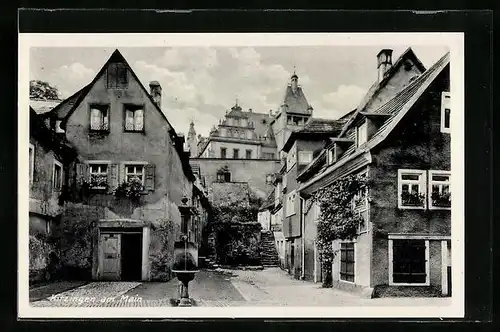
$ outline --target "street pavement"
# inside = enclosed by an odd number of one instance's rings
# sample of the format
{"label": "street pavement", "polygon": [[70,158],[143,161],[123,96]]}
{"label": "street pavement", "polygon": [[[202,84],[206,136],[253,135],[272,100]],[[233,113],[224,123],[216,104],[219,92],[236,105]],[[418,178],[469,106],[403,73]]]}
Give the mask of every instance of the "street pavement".
{"label": "street pavement", "polygon": [[[354,294],[332,288],[322,288],[320,284],[293,279],[279,268],[267,268],[263,270],[203,270],[197,273],[194,280],[189,284],[189,290],[190,296],[196,306],[230,307],[251,306],[385,306],[410,305],[420,306],[445,305],[450,304],[450,298],[409,298],[363,299]],[[176,278],[168,282],[94,282],[68,290],[60,292],[47,293],[45,298],[39,300],[41,292],[38,290],[38,297],[30,296],[32,306],[41,307],[155,307],[172,306],[178,295],[178,282]],[[30,293],[37,291],[35,287]]]}

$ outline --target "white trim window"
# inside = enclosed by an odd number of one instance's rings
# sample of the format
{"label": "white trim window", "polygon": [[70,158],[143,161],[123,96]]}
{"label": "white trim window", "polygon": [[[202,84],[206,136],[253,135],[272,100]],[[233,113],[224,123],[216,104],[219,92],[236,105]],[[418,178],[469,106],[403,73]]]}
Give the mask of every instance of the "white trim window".
{"label": "white trim window", "polygon": [[145,165],[143,164],[125,164],[125,180],[126,182],[130,182],[134,179],[139,179],[144,187],[145,173]]}
{"label": "white trim window", "polygon": [[447,210],[451,209],[451,171],[447,171],[429,170],[429,191],[428,195],[429,199],[429,209],[443,209]]}
{"label": "white trim window", "polygon": [[336,147],[334,144],[334,146],[328,149],[327,152],[327,163],[328,165],[333,164],[336,160]]}
{"label": "white trim window", "polygon": [[29,143],[29,183],[30,185],[33,184],[34,167],[35,153],[35,148],[33,144]]}
{"label": "white trim window", "polygon": [[312,161],[312,157],[313,155],[312,151],[299,151],[298,154],[298,163],[302,165],[303,164],[308,164]]}
{"label": "white trim window", "polygon": [[295,210],[295,206],[296,194],[295,190],[286,195],[287,199],[286,204],[286,216],[288,217],[293,215],[296,213]]}
{"label": "white trim window", "polygon": [[109,164],[105,162],[95,161],[91,161],[93,162],[89,162],[89,183],[91,189],[106,189],[108,184],[108,178]]}
{"label": "white trim window", "polygon": [[426,209],[426,172],[422,170],[406,169],[398,169],[398,207],[401,209]]}
{"label": "white trim window", "polygon": [[408,238],[406,239],[389,239],[388,247],[389,251],[389,285],[410,286],[427,286],[430,284],[429,267],[429,240],[425,240]]}
{"label": "white trim window", "polygon": [[55,191],[60,191],[62,190],[63,178],[63,169],[62,165],[59,161],[55,160],[54,159],[53,167],[52,186]]}
{"label": "white trim window", "polygon": [[361,146],[363,144],[367,141],[367,123],[365,120],[365,122],[356,128],[356,137],[357,147]]}
{"label": "white trim window", "polygon": [[450,92],[442,92],[441,99],[441,132],[446,133],[450,133],[451,127],[451,97]]}
{"label": "white trim window", "polygon": [[354,283],[355,281],[355,242],[340,242],[340,259],[339,280]]}

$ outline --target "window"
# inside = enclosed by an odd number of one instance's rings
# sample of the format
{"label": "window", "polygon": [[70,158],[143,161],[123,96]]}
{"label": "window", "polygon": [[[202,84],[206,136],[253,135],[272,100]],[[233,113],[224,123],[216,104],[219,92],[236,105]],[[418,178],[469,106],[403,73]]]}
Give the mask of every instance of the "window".
{"label": "window", "polygon": [[125,131],[140,132],[144,131],[144,111],[142,106],[136,106],[126,105],[125,108]]}
{"label": "window", "polygon": [[429,240],[405,239],[389,239],[389,285],[395,285],[399,284],[406,285],[429,285],[429,277],[428,273],[429,269]]}
{"label": "window", "polygon": [[227,132],[225,128],[220,128],[220,135],[221,137],[225,137],[227,136]]}
{"label": "window", "polygon": [[135,179],[139,180],[144,186],[144,165],[125,165],[125,177],[126,182],[130,182]]}
{"label": "window", "polygon": [[59,191],[62,189],[63,173],[62,164],[54,159],[53,172],[53,176],[52,180],[53,188],[54,190]]}
{"label": "window", "polygon": [[420,170],[400,169],[398,172],[398,207],[404,209],[426,209],[426,197],[425,192],[426,182],[425,171]]}
{"label": "window", "polygon": [[90,187],[93,189],[105,189],[107,188],[108,180],[108,164],[102,164],[93,163],[89,164],[89,179]]}
{"label": "window", "polygon": [[252,150],[246,150],[246,159],[252,159]]}
{"label": "window", "polygon": [[333,164],[336,160],[336,149],[335,144],[333,147],[327,150],[328,155],[327,156],[328,164]]}
{"label": "window", "polygon": [[233,149],[233,159],[238,159],[239,157],[239,149]]}
{"label": "window", "polygon": [[34,168],[34,164],[35,154],[34,145],[30,143],[29,146],[29,180],[30,186],[33,182]]}
{"label": "window", "polygon": [[367,125],[366,120],[364,123],[357,127],[357,145],[358,147],[365,143],[367,140]]}
{"label": "window", "polygon": [[229,171],[225,170],[223,171],[219,171],[217,174],[217,182],[231,182],[231,173]]}
{"label": "window", "polygon": [[235,126],[239,126],[240,123],[240,119],[234,119],[234,124]]}
{"label": "window", "polygon": [[108,109],[109,109],[107,105],[93,105],[92,107],[91,105],[91,110],[90,127],[91,131],[108,131],[109,129],[109,114]]}
{"label": "window", "polygon": [[247,132],[246,130],[246,137],[247,139],[251,139],[253,138],[253,134],[252,131],[248,130]]}
{"label": "window", "polygon": [[341,266],[340,267],[340,280],[351,282],[355,282],[355,244],[351,242],[347,243],[340,243],[340,255],[341,253],[340,262]]}
{"label": "window", "polygon": [[441,132],[446,133],[450,133],[451,117],[451,99],[450,92],[444,92],[442,93],[441,102]]}
{"label": "window", "polygon": [[294,190],[287,195],[286,210],[286,215],[287,217],[295,214],[295,205],[296,193]]}
{"label": "window", "polygon": [[124,63],[112,63],[108,66],[107,73],[107,88],[116,89],[120,89],[128,87],[128,71]]}
{"label": "window", "polygon": [[226,153],[227,149],[225,148],[220,148],[220,150],[221,158],[224,159],[226,158]]}
{"label": "window", "polygon": [[313,155],[311,151],[299,151],[298,154],[298,160],[299,164],[309,164],[312,160],[312,155]]}
{"label": "window", "polygon": [[292,120],[292,116],[288,116],[287,119],[287,124],[289,125],[293,124]]}
{"label": "window", "polygon": [[311,206],[312,212],[312,217],[314,222],[317,223],[319,220],[321,215],[321,211],[319,203],[315,201],[315,202],[312,203],[312,208]]}
{"label": "window", "polygon": [[274,153],[263,153],[263,158],[269,160],[273,160],[274,158]]}
{"label": "window", "polygon": [[61,128],[61,124],[62,120],[56,120],[55,125],[55,129],[56,133],[64,133],[65,131]]}
{"label": "window", "polygon": [[450,209],[451,207],[450,175],[450,171],[434,171],[430,170],[429,173],[430,180],[429,187],[429,209]]}

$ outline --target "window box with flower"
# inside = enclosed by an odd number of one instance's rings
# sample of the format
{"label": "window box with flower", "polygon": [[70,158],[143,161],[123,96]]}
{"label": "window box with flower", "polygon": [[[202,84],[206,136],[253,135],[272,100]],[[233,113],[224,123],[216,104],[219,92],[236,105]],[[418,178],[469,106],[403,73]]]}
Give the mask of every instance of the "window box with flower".
{"label": "window box with flower", "polygon": [[138,177],[129,177],[127,181],[122,182],[114,191],[113,194],[118,197],[125,197],[133,199],[138,199],[144,192],[144,188],[142,180]]}
{"label": "window box with flower", "polygon": [[426,196],[423,194],[416,192],[404,192],[401,194],[401,198],[402,204],[405,206],[418,207],[424,207],[425,205],[425,200]]}

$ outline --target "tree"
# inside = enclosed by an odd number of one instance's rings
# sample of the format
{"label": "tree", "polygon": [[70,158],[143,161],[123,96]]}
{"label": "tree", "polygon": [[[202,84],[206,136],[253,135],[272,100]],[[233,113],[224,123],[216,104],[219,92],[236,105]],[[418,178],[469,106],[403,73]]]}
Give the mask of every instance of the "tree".
{"label": "tree", "polygon": [[46,82],[38,80],[31,80],[30,83],[30,98],[42,99],[53,100],[59,100],[59,92],[57,88],[58,87],[53,86]]}

